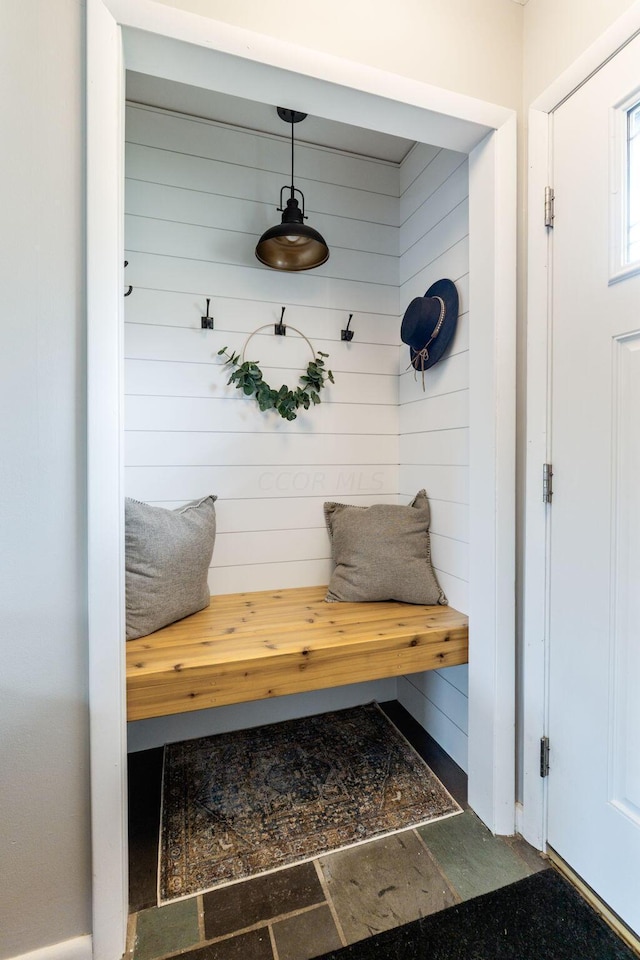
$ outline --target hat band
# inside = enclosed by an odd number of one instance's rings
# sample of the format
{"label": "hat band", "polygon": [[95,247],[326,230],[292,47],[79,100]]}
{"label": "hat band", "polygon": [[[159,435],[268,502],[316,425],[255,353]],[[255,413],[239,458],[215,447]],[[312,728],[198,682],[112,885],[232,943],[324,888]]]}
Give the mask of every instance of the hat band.
{"label": "hat band", "polygon": [[[443,299],[437,296],[433,298],[439,301],[440,305],[440,315],[431,337],[425,346],[419,351],[415,351],[415,355],[409,366],[415,370],[421,369],[423,392],[425,388],[424,378],[425,368],[425,364],[429,359],[429,348],[438,335],[442,327],[445,317],[445,304]],[[416,364],[419,360],[419,366]]]}

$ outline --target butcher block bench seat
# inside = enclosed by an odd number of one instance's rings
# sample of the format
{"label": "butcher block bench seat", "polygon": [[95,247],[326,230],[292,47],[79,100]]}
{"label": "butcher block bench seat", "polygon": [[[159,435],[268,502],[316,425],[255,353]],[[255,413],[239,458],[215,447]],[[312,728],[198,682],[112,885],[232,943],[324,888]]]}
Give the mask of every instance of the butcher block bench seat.
{"label": "butcher block bench seat", "polygon": [[465,663],[468,659],[468,617],[448,606],[422,606],[391,601],[362,603],[325,602],[326,586],[212,596],[210,607],[149,635],[126,643],[128,717],[130,721],[267,698],[417,672]]}

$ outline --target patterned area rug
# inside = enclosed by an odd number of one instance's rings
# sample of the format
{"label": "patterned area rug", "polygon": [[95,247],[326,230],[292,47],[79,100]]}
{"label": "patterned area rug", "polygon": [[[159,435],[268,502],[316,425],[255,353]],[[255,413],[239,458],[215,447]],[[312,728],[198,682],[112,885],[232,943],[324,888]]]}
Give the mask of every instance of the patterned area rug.
{"label": "patterned area rug", "polygon": [[160,904],[299,863],[327,853],[461,812],[461,808],[375,703],[370,705],[165,746],[158,880],[158,899]]}

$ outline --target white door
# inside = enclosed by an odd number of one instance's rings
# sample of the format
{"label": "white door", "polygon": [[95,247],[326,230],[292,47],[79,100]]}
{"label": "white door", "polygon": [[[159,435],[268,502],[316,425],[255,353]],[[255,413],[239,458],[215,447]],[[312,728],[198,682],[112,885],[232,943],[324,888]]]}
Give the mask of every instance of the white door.
{"label": "white door", "polygon": [[[624,212],[629,196],[637,208],[640,185],[640,153],[633,147],[629,190],[622,160],[627,151],[625,120],[634,104],[640,103],[640,38],[636,38],[556,110],[553,119],[553,184],[556,197],[552,265],[552,422],[553,502],[551,510],[549,701],[550,771],[548,785],[548,842],[630,927],[640,934],[640,275],[611,261],[625,249]],[[640,258],[636,246],[625,259]]]}

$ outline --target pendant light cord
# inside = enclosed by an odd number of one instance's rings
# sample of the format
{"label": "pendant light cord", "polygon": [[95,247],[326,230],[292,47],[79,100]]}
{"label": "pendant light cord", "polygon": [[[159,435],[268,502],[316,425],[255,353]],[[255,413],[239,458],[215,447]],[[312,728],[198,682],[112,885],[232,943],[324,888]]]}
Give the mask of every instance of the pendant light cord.
{"label": "pendant light cord", "polygon": [[295,125],[292,119],[291,124],[291,198],[293,201],[295,192],[294,185],[294,129]]}

